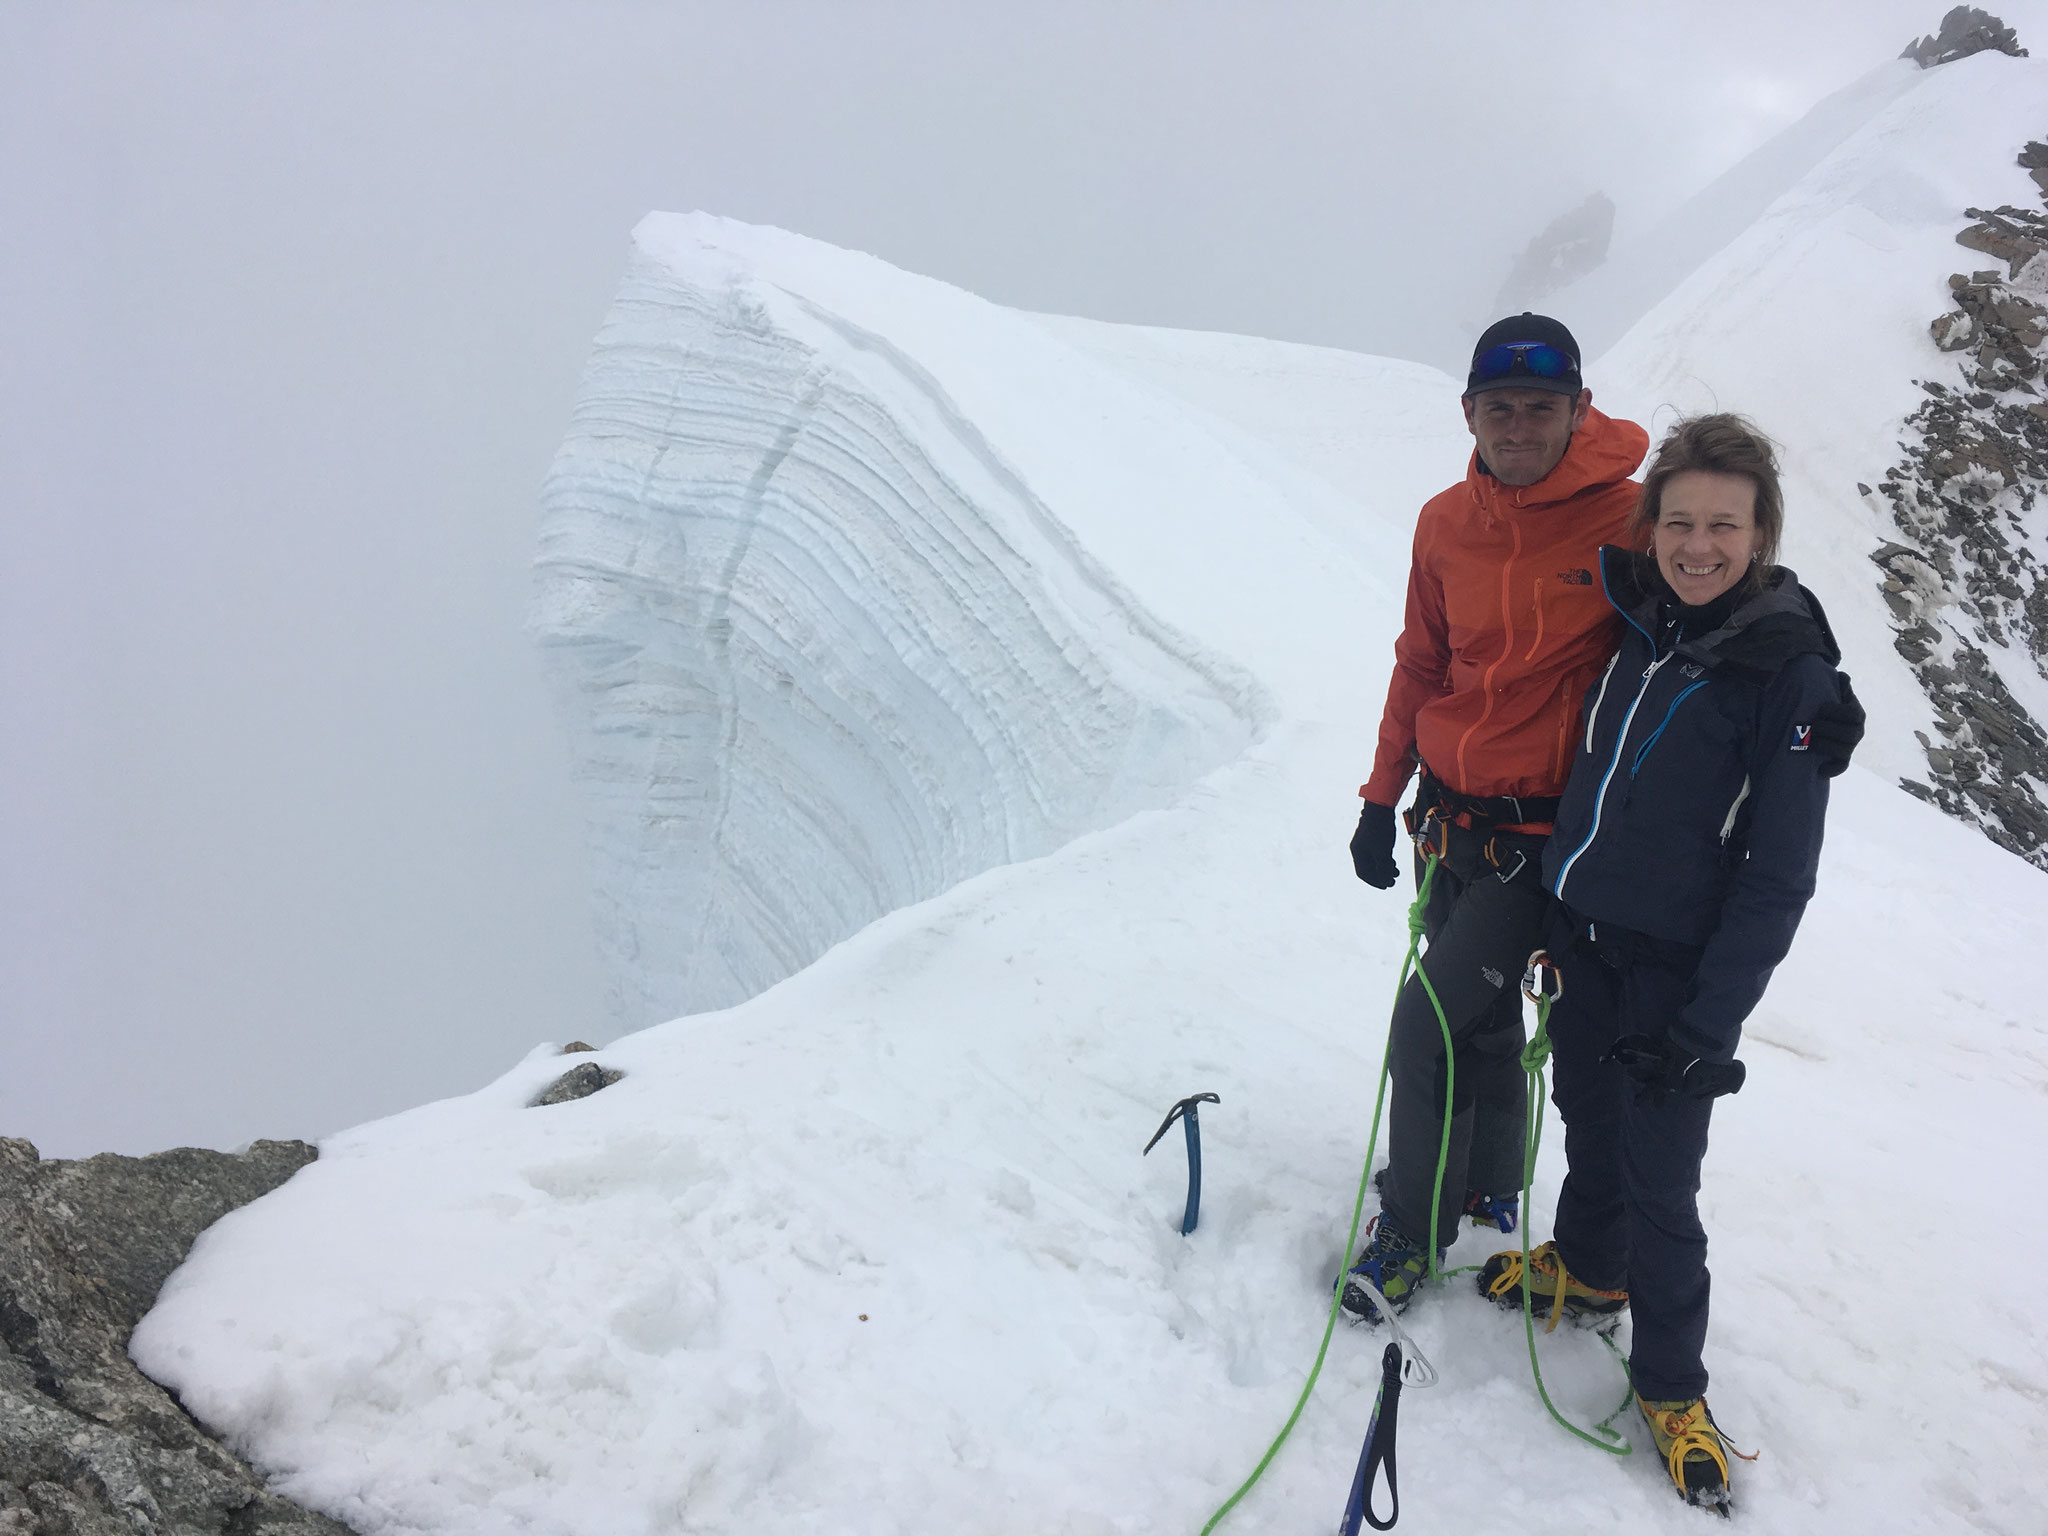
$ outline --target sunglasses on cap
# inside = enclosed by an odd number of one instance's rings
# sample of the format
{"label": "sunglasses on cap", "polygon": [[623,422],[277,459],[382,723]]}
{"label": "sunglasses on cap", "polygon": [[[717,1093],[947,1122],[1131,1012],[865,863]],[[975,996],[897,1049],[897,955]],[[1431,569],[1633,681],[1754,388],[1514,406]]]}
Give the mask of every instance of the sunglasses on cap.
{"label": "sunglasses on cap", "polygon": [[1474,383],[1485,383],[1516,376],[1529,376],[1550,379],[1570,378],[1578,375],[1579,365],[1571,355],[1546,343],[1510,343],[1491,348],[1476,359],[1473,370]]}

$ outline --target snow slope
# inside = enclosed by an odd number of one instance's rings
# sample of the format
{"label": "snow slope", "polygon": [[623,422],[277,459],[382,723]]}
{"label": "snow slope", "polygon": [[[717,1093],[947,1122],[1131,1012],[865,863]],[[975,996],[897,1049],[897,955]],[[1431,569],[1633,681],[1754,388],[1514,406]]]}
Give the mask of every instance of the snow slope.
{"label": "snow slope", "polygon": [[1776,200],[1806,179],[1817,165],[1899,100],[1935,76],[1904,59],[1888,61],[1819,102],[1800,119],[1747,156],[1646,230],[1621,236],[1603,265],[1544,299],[1544,312],[1565,316],[1588,355],[1597,355],[1630,331],[1648,310],[1685,284],[1709,257],[1744,234]]}
{"label": "snow slope", "polygon": [[[1403,928],[1400,901],[1357,885],[1342,851],[1378,708],[1414,505],[1464,463],[1451,381],[1305,349],[1027,318],[794,237],[700,219],[643,225],[638,248],[676,274],[721,269],[774,314],[762,335],[859,331],[893,359],[865,387],[904,433],[896,455],[940,461],[968,423],[1012,498],[962,496],[949,515],[958,530],[1010,529],[1030,504],[1119,598],[1077,612],[1075,643],[1144,675],[1161,649],[1229,679],[1251,729],[1212,766],[1155,776],[1142,809],[886,914],[739,1007],[647,1028],[599,1053],[624,1079],[573,1104],[524,1107],[568,1062],[544,1046],[489,1086],[328,1140],[319,1163],[206,1233],[134,1337],[135,1357],[297,1497],[368,1532],[1193,1532],[1249,1470],[1292,1403],[1315,1349],[1357,1179]],[[1703,1199],[1718,1284],[1708,1358],[1718,1419],[1761,1458],[1738,1469],[1739,1520],[1750,1531],[2038,1532],[2037,1469],[2048,1452],[2048,1326],[2033,1294],[2048,1248],[2027,1208],[2027,1162],[2048,1124],[2048,1030],[2032,965],[2048,894],[2043,875],[1890,786],[1911,737],[1867,560],[1871,514],[1839,487],[1893,385],[1872,376],[1803,390],[1747,360],[1787,350],[1788,315],[1738,299],[1797,290],[1844,239],[1897,241],[1837,295],[1851,371],[1903,365],[1935,218],[1916,144],[1941,133],[2001,167],[2010,110],[1965,65],[1932,73],[1802,184],[1744,270],[1709,264],[1651,318],[1663,339],[1598,364],[1603,402],[1645,412],[1695,372],[1784,438],[1795,481],[1792,559],[1823,593],[1875,712],[1869,761],[1838,780],[1818,899],[1747,1034],[1748,1087],[1718,1107]],[[1609,1459],[1551,1426],[1532,1392],[1519,1325],[1456,1283],[1417,1303],[1408,1320],[1444,1379],[1406,1399],[1400,1459],[1406,1517],[1419,1530],[1700,1531],[1648,1456]],[[1379,1337],[1345,1330],[1291,1444],[1224,1531],[1328,1530],[1337,1520],[1379,1376]],[[1609,1411],[1623,1384],[1592,1339],[1543,1341],[1552,1395],[1583,1422]],[[1204,1220],[1183,1239],[1178,1138],[1137,1155],[1172,1100],[1206,1088]],[[1028,606],[986,582],[943,620],[1007,648]],[[1533,1226],[1544,1235],[1563,1153],[1554,1122],[1539,1169]],[[1896,311],[1898,354],[1860,353],[1868,317]],[[1473,1263],[1499,1241],[1468,1233],[1452,1260]]]}

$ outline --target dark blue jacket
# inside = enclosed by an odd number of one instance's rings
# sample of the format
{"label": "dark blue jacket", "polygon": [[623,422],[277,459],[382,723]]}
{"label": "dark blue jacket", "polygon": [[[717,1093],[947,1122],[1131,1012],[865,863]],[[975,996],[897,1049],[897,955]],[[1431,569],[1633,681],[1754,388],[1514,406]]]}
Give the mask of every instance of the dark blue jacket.
{"label": "dark blue jacket", "polygon": [[1806,734],[1820,704],[1839,698],[1838,650],[1818,601],[1784,567],[1774,568],[1763,592],[1730,595],[1703,609],[1686,609],[1670,594],[1649,557],[1606,546],[1600,553],[1604,590],[1625,621],[1619,651],[1587,694],[1576,758],[1545,856],[1545,883],[1577,915],[1701,951],[1694,987],[1672,1031],[1681,1049],[1713,1061],[1732,1059],[1745,1021],[1786,952],[1814,886],[1829,788]]}

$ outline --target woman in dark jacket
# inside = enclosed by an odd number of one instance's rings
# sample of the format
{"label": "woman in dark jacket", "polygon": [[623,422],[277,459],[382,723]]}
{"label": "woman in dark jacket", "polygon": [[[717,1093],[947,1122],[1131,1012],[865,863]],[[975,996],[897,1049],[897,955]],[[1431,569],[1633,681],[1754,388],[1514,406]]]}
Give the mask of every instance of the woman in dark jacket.
{"label": "woman in dark jacket", "polygon": [[[1818,601],[1775,561],[1784,507],[1771,443],[1739,417],[1711,414],[1678,423],[1645,478],[1632,531],[1638,552],[1602,549],[1604,590],[1622,617],[1620,649],[1587,696],[1578,752],[1545,859],[1545,880],[1559,904],[1548,953],[1562,987],[1550,1017],[1557,1105],[1566,1126],[1567,1171],[1551,1241],[1530,1253],[1531,1297],[1557,1314],[1599,1317],[1629,1307],[1633,1321],[1631,1368],[1639,1404],[1678,1491],[1694,1503],[1728,1506],[1728,1454],[1704,1402],[1709,1279],[1697,1194],[1713,1098],[1740,1089],[1745,1068],[1734,1059],[1742,1025],[1789,946],[1814,886],[1828,794],[1810,725],[1842,691],[1838,650]],[[1479,1283],[1493,1299],[1520,1306],[1524,1267],[1519,1249],[1488,1261]]]}

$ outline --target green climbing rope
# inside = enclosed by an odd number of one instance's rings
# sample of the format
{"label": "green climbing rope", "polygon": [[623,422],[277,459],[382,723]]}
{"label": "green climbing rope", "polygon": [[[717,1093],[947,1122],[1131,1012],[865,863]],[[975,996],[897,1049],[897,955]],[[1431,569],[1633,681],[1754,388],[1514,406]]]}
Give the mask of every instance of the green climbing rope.
{"label": "green climbing rope", "polygon": [[[1286,1421],[1249,1476],[1214,1513],[1202,1529],[1201,1536],[1209,1536],[1245,1495],[1257,1484],[1292,1433],[1315,1388],[1331,1342],[1341,1306],[1342,1282],[1334,1286],[1325,1328],[1308,1377]],[[1345,1263],[1354,1249],[1370,1177],[1388,1082],[1392,1040],[1390,1029],[1379,1076],[1365,1162],[1362,1169],[1344,1249]],[[1436,873],[1437,859],[1426,854],[1424,874],[1408,913],[1409,940],[1396,990],[1396,998],[1411,973],[1421,975],[1417,958],[1424,925],[1424,914]],[[1422,982],[1435,1005],[1435,995],[1425,976]],[[1446,1113],[1448,1130],[1449,1091],[1447,1083]],[[1444,1025],[1447,1050],[1449,1048],[1448,1024]],[[1439,1004],[1438,1013],[1440,1024],[1444,1018]],[[1432,1270],[1434,1266],[1434,1247],[1432,1243]]]}
{"label": "green climbing rope", "polygon": [[1534,996],[1538,1026],[1522,1053],[1521,1063],[1527,1076],[1528,1105],[1520,1227],[1522,1238],[1522,1309],[1529,1357],[1538,1394],[1553,1419],[1574,1435],[1601,1450],[1620,1456],[1632,1455],[1632,1447],[1613,1426],[1630,1405],[1635,1392],[1627,1364],[1608,1331],[1601,1332],[1602,1341],[1622,1365],[1627,1384],[1620,1404],[1590,1432],[1569,1421],[1555,1406],[1544,1383],[1536,1346],[1531,1297],[1529,1222],[1535,1165],[1540,1147],[1546,1091],[1544,1069],[1552,1046],[1546,1029],[1553,999],[1547,995]]}
{"label": "green climbing rope", "polygon": [[[1554,1420],[1584,1441],[1612,1454],[1629,1455],[1633,1450],[1613,1426],[1634,1397],[1632,1379],[1619,1406],[1588,1433],[1563,1416],[1548,1396],[1537,1355],[1530,1299],[1528,1225],[1534,1170],[1540,1144],[1546,1089],[1543,1069],[1551,1048],[1547,1028],[1551,999],[1537,996],[1537,1030],[1520,1058],[1529,1082],[1520,1227],[1522,1234],[1524,1323],[1532,1370],[1541,1399]],[[1396,1001],[1412,973],[1419,981],[1437,1017],[1445,1047],[1445,1099],[1427,1251],[1432,1280],[1480,1266],[1440,1271],[1435,1235],[1439,1229],[1443,1174],[1447,1163],[1455,1077],[1454,1048],[1446,1014],[1418,957],[1428,901],[1438,866],[1437,855],[1424,848],[1424,874],[1408,913],[1409,942],[1396,987]],[[1307,1379],[1285,1422],[1248,1477],[1209,1518],[1199,1536],[1209,1536],[1263,1476],[1292,1433],[1320,1378],[1341,1306],[1341,1279],[1334,1289],[1325,1328]],[[1366,1153],[1343,1252],[1347,1259],[1355,1247],[1383,1112],[1391,1060],[1391,1027],[1380,1071]],[[1628,1364],[1607,1332],[1600,1338],[1628,1374]]]}

